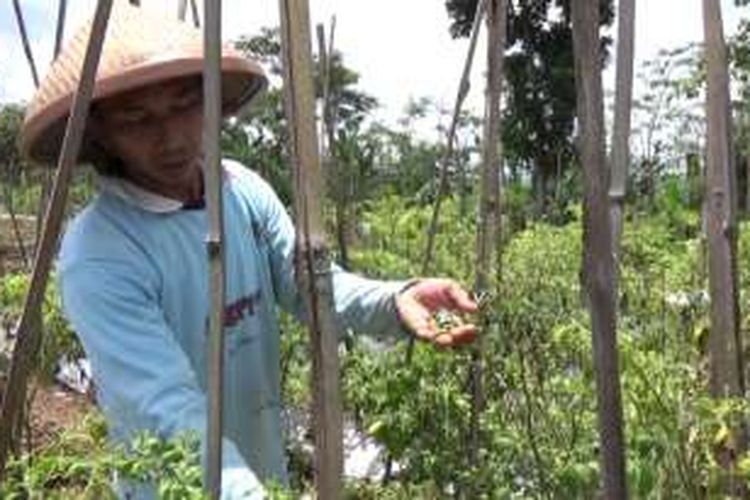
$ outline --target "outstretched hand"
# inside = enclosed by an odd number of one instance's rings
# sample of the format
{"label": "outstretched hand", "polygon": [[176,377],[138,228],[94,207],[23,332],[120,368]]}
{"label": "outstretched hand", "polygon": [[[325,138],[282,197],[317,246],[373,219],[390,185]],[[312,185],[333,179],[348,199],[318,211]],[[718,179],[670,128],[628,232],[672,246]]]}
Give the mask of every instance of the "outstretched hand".
{"label": "outstretched hand", "polygon": [[453,313],[473,313],[478,310],[478,306],[458,283],[449,279],[425,279],[417,282],[398,295],[396,299],[397,310],[402,324],[412,332],[417,338],[428,341],[440,347],[449,347],[473,342],[477,334],[476,326],[472,324],[455,324],[448,327],[441,327],[433,316],[440,311],[447,311]]}

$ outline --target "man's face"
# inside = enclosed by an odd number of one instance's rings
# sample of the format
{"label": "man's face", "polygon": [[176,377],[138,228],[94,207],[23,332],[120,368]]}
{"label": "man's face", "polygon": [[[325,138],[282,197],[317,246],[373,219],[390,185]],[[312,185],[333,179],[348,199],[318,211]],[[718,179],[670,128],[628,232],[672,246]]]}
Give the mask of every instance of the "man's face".
{"label": "man's face", "polygon": [[183,79],[138,89],[99,101],[92,115],[95,139],[108,155],[119,158],[124,164],[125,176],[133,182],[153,192],[181,200],[194,199],[200,187],[202,156],[202,90],[198,79]]}

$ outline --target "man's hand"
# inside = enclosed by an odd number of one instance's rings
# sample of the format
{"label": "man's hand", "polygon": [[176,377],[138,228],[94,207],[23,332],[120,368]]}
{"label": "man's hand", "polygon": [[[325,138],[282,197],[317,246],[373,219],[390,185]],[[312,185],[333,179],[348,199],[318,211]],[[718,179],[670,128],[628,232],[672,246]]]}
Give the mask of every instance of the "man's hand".
{"label": "man's hand", "polygon": [[399,294],[396,300],[396,304],[399,317],[404,326],[413,332],[417,338],[431,342],[440,347],[447,347],[470,343],[475,339],[477,332],[475,325],[471,324],[456,324],[441,328],[433,315],[441,311],[446,311],[454,313],[473,313],[478,310],[478,306],[469,296],[457,282],[447,279],[425,279],[417,282]]}

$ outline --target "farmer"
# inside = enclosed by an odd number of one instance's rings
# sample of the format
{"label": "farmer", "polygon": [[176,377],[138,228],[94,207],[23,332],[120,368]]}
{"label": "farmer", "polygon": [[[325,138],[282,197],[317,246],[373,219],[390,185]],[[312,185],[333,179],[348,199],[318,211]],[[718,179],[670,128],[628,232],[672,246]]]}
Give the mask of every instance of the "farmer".
{"label": "farmer", "polygon": [[[90,358],[100,404],[108,419],[111,438],[117,443],[128,443],[138,432],[151,431],[164,438],[189,430],[204,436],[206,425],[206,341],[209,306],[208,273],[205,240],[207,224],[203,198],[202,153],[202,43],[200,33],[186,25],[151,17],[125,2],[118,2],[111,15],[80,160],[92,164],[98,173],[99,193],[67,228],[59,256],[58,271],[65,311]],[[286,481],[281,418],[277,305],[300,316],[303,300],[295,284],[293,260],[295,228],[272,188],[254,172],[234,161],[224,161],[223,184],[227,292],[224,311],[225,361],[223,492],[228,499],[262,495],[261,481]],[[431,317],[438,308],[472,313],[477,306],[457,284],[448,280],[428,279],[405,282],[372,281],[335,269],[333,273],[335,309],[341,327],[378,335],[407,331],[440,347],[471,342],[477,332],[471,324],[440,333]],[[60,149],[65,122],[76,86],[90,27],[86,26],[76,35],[53,64],[29,106],[21,136],[21,147],[28,157],[40,163],[54,163]],[[222,60],[223,109],[226,116],[238,113],[267,83],[259,65],[226,48]],[[122,484],[123,497],[152,498],[150,485]]]}

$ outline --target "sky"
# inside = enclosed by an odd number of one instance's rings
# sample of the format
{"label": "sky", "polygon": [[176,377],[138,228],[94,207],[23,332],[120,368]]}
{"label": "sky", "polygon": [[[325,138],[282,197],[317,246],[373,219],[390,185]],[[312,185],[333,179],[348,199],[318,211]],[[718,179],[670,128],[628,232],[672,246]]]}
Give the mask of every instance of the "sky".
{"label": "sky", "polygon": [[[387,122],[394,122],[412,98],[429,97],[447,110],[452,108],[468,45],[467,39],[452,40],[448,32],[450,21],[442,0],[310,0],[312,23],[329,22],[332,15],[336,15],[335,45],[343,54],[345,64],[361,74],[360,87],[378,99],[381,105],[378,115]],[[636,0],[636,70],[639,63],[655,56],[660,49],[671,48],[702,40],[701,0]],[[0,102],[29,100],[33,92],[33,85],[22,47],[10,0],[0,2]],[[223,0],[223,32],[225,38],[232,39],[242,34],[257,33],[262,26],[278,26],[278,1]],[[58,0],[20,0],[40,74],[44,73],[52,55]],[[484,41],[481,37],[472,74],[472,89],[465,104],[479,114],[483,101]],[[68,0],[68,14],[66,20],[66,39],[82,20],[93,13],[95,0]],[[750,18],[750,7],[735,7],[733,0],[721,0],[726,37],[734,33],[741,17]],[[140,0],[144,8],[176,16],[178,0]],[[604,72],[604,89],[612,88],[614,79],[613,63]],[[616,27],[610,33],[615,39]]]}

